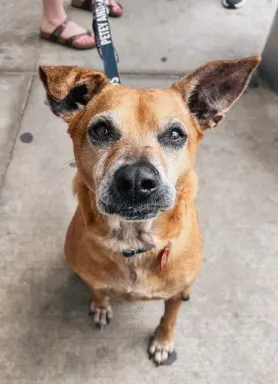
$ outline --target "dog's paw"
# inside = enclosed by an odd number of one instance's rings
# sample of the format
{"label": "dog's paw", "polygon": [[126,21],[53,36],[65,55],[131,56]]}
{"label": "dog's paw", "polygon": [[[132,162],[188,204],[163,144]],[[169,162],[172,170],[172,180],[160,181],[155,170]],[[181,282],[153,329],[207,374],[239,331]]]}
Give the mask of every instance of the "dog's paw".
{"label": "dog's paw", "polygon": [[89,315],[91,315],[95,324],[97,328],[102,328],[108,325],[110,322],[113,316],[112,308],[109,304],[101,307],[94,304],[94,302],[91,302]]}
{"label": "dog's paw", "polygon": [[150,359],[152,359],[157,366],[162,365],[170,365],[176,360],[177,356],[175,351],[174,350],[174,344],[173,340],[163,342],[158,340],[154,337],[152,337],[149,344],[148,351]]}

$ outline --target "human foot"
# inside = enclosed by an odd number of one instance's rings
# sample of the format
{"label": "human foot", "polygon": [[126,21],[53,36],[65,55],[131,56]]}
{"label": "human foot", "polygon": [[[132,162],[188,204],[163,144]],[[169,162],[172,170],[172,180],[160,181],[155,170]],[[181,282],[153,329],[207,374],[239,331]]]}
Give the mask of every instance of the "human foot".
{"label": "human foot", "polygon": [[123,9],[122,5],[114,0],[106,0],[105,2],[109,10],[109,16],[112,17],[121,17],[123,13]]}
{"label": "human foot", "polygon": [[41,24],[41,37],[47,40],[69,46],[78,49],[89,49],[95,47],[95,39],[90,32],[85,29],[72,21],[68,21],[67,19],[63,21],[59,20],[48,20],[43,17]]}
{"label": "human foot", "polygon": [[[108,9],[110,18],[111,17],[118,17],[122,16],[123,13],[123,9],[122,5],[114,0],[105,0],[105,3]],[[77,8],[91,11],[92,10],[92,6],[93,0],[72,0],[72,1],[71,5]]]}

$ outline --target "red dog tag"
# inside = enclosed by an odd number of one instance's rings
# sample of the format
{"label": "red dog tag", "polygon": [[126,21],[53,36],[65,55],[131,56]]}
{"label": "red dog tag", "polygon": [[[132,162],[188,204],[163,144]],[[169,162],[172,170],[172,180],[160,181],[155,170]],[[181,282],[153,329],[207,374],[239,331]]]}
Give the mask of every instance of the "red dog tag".
{"label": "red dog tag", "polygon": [[167,263],[170,249],[172,245],[172,243],[173,242],[169,241],[168,245],[164,248],[161,256],[160,263],[160,271],[163,271],[164,270]]}

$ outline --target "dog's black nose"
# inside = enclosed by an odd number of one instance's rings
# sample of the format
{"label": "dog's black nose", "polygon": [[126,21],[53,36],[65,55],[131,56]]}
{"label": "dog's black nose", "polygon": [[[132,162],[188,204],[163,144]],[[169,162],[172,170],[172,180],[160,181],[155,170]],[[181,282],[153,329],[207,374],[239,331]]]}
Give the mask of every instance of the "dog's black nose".
{"label": "dog's black nose", "polygon": [[146,199],[158,188],[160,179],[159,173],[154,166],[147,162],[139,162],[132,165],[127,165],[119,168],[115,174],[115,186],[117,190],[125,200],[127,200],[130,202],[140,202]]}

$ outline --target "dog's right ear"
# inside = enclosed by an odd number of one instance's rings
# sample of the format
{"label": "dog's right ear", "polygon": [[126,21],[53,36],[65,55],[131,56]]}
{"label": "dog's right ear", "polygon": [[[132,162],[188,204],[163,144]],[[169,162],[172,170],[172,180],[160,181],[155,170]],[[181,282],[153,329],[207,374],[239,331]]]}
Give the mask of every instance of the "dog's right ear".
{"label": "dog's right ear", "polygon": [[53,113],[58,116],[63,118],[67,122],[91,100],[93,96],[101,91],[109,82],[107,78],[103,73],[91,70],[82,69],[75,66],[39,66],[39,72],[40,78],[44,85],[46,92],[48,102]]}

